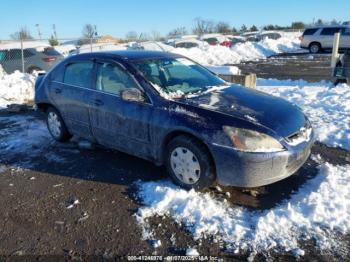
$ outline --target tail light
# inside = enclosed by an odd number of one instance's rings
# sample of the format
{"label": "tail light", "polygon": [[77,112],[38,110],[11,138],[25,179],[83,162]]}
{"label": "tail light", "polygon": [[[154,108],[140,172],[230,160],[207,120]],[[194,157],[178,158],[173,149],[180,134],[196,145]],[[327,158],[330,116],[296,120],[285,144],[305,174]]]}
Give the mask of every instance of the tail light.
{"label": "tail light", "polygon": [[220,45],[227,47],[230,47],[230,43],[231,45],[230,41],[223,41]]}
{"label": "tail light", "polygon": [[49,57],[42,58],[43,61],[46,62],[52,62],[56,60],[58,58],[51,56]]}

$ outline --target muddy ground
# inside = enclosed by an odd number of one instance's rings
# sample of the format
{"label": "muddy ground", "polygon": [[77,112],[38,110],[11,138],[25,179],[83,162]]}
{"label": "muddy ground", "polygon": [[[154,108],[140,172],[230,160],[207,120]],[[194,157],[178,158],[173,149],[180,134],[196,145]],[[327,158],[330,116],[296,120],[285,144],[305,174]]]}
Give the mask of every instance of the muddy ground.
{"label": "muddy ground", "polygon": [[[142,240],[141,231],[135,220],[134,214],[141,205],[135,197],[136,189],[133,183],[139,180],[148,181],[165,177],[165,170],[148,162],[126,154],[98,147],[92,150],[80,148],[76,141],[63,144],[55,142],[49,137],[23,151],[14,148],[10,152],[2,150],[0,154],[0,260],[26,260],[101,259],[126,259],[128,255],[184,255],[187,247],[196,247],[201,255],[210,255],[222,258],[226,261],[245,261],[248,255],[244,253],[233,255],[218,244],[208,240],[203,241],[201,245],[192,238],[190,233],[176,224],[171,219],[155,218],[151,221],[157,237],[163,244],[155,249],[150,241]],[[224,188],[232,194],[228,199],[234,205],[243,205],[253,209],[266,209],[278,204],[290,197],[293,190],[297,190],[305,181],[316,174],[316,164],[310,159],[295,175],[281,182],[259,189],[260,194],[254,197],[248,192],[233,188]],[[321,79],[326,79],[326,70],[314,75],[314,65],[320,65],[314,58],[311,66],[306,55],[299,56],[283,56],[258,62],[243,64],[241,69],[257,72],[259,76],[279,78],[274,63],[278,60],[281,80],[286,77],[286,69],[290,72],[299,72],[300,77],[314,82],[320,74]],[[43,119],[43,115],[30,109],[18,113],[0,112],[0,116],[8,120],[0,122],[0,130],[11,130],[12,134],[0,131],[0,145],[12,136],[23,132],[26,127],[16,128],[14,118],[19,115],[35,119]],[[346,249],[330,254],[321,254],[311,241],[301,243],[307,253],[300,261],[336,261],[349,259],[350,251]],[[311,152],[320,155],[329,162],[335,164],[350,164],[350,152],[338,149],[329,148],[317,143]],[[270,259],[278,261],[294,261],[295,257],[289,254],[268,254]],[[214,188],[209,191],[218,198],[228,198]],[[255,261],[266,261],[266,254],[261,254],[255,257]],[[340,240],[350,247],[350,238],[346,236]]]}

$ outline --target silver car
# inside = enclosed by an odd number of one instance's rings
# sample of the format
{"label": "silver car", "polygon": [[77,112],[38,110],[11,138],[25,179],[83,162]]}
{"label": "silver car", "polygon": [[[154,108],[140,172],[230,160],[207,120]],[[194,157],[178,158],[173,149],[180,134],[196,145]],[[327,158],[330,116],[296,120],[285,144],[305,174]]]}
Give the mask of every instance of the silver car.
{"label": "silver car", "polygon": [[[51,47],[40,48],[42,49],[34,48],[27,48],[23,49],[24,64],[24,68],[25,72],[30,73],[34,71],[48,71],[51,67],[64,58],[61,54]],[[6,73],[11,73],[17,70],[22,71],[22,53],[21,49],[17,48],[13,48],[11,49],[4,49],[0,50],[0,64]]]}
{"label": "silver car", "polygon": [[301,45],[300,43],[301,48],[309,49],[310,53],[318,53],[323,50],[332,49],[333,46],[334,34],[340,32],[341,34],[339,46],[340,49],[346,49],[350,48],[350,25],[338,25],[336,26],[326,26],[309,28],[305,30],[301,38]]}

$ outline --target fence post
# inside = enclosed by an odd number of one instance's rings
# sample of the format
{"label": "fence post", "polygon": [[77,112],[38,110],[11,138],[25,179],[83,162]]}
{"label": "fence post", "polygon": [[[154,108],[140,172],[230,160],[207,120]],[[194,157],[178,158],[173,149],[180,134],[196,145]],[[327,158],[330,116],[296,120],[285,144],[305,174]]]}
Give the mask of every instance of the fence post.
{"label": "fence post", "polygon": [[339,58],[339,53],[338,53],[340,37],[340,33],[335,33],[334,36],[333,45],[331,61],[331,65],[332,69],[335,68],[337,62]]}
{"label": "fence post", "polygon": [[22,73],[25,73],[24,60],[24,55],[23,44],[23,40],[22,36],[20,36],[21,50],[21,57],[22,69]]}

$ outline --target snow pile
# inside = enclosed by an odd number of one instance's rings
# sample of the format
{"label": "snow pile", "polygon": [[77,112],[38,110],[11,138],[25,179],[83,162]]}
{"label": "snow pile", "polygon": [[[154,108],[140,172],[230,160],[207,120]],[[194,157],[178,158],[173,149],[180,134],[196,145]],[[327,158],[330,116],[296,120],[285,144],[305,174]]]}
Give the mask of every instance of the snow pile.
{"label": "snow pile", "polygon": [[29,116],[16,115],[14,116],[4,117],[0,117],[0,123],[7,126],[7,127],[0,130],[1,141],[0,144],[0,155],[4,154],[8,157],[19,153],[23,153],[33,155],[39,154],[43,148],[43,145],[47,145],[51,138],[46,126],[44,122],[33,117]]}
{"label": "snow pile", "polygon": [[63,45],[55,46],[54,49],[64,56],[65,57],[66,57],[72,52],[76,50],[76,46],[72,44],[67,44]]}
{"label": "snow pile", "polygon": [[336,237],[340,234],[350,234],[350,197],[350,166],[336,166],[326,163],[320,165],[318,175],[308,181],[293,195],[278,206],[267,211],[250,211],[246,208],[233,206],[227,202],[215,199],[208,193],[200,193],[193,191],[185,191],[175,186],[169,181],[139,183],[139,195],[145,206],[139,209],[136,216],[138,221],[143,228],[145,237],[152,236],[147,220],[154,216],[170,216],[178,223],[184,225],[193,235],[196,240],[206,237],[213,236],[216,241],[223,241],[227,248],[235,252],[242,250],[253,252],[265,252],[271,249],[280,249],[298,256],[305,252],[299,248],[298,240],[315,239],[318,246],[322,251],[337,247]]}
{"label": "snow pile", "polygon": [[311,83],[301,80],[296,81],[286,80],[270,80],[259,79],[256,87],[260,90],[286,99],[293,103],[297,104],[305,113],[309,118],[315,130],[317,140],[327,145],[334,147],[341,147],[350,151],[350,87],[344,84],[334,87],[328,82]]}
{"label": "snow pile", "polygon": [[92,50],[92,52],[111,51],[121,50],[125,50],[128,48],[124,46],[126,45],[107,43],[95,43],[91,45],[89,44],[85,44],[83,45],[74,52],[72,53],[90,53]]}
{"label": "snow pile", "polygon": [[[23,48],[34,48],[38,50],[40,50],[50,46],[48,42],[42,41],[23,41]],[[15,49],[21,49],[21,42],[19,41],[7,41],[9,42],[4,42],[0,44],[0,50]]]}
{"label": "snow pile", "polygon": [[10,74],[0,75],[0,108],[3,108],[10,104],[23,104],[33,100],[34,96],[35,75],[28,74],[24,74],[18,71],[13,72],[15,73]]}
{"label": "snow pile", "polygon": [[235,66],[221,66],[207,65],[206,68],[215,73],[221,75],[239,75],[241,72],[239,68]]}
{"label": "snow pile", "polygon": [[257,42],[238,43],[233,47],[231,49],[223,46],[204,46],[198,49],[197,47],[188,49],[182,48],[175,48],[172,52],[180,54],[190,58],[199,63],[206,65],[214,65],[235,64],[243,61],[263,59],[269,56],[280,53],[287,52],[294,52],[300,49],[300,40],[293,35],[288,37],[284,36],[277,40],[271,39],[267,39]]}

